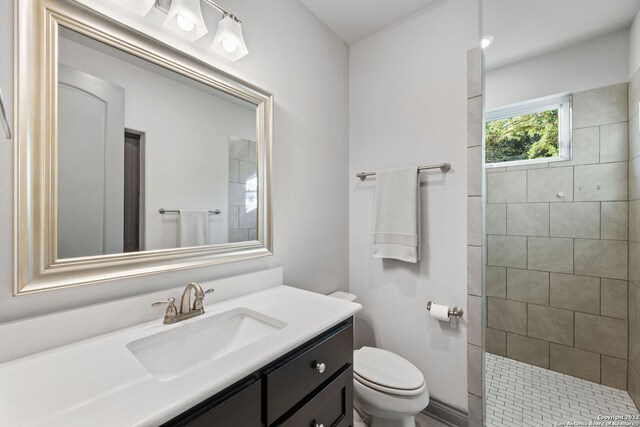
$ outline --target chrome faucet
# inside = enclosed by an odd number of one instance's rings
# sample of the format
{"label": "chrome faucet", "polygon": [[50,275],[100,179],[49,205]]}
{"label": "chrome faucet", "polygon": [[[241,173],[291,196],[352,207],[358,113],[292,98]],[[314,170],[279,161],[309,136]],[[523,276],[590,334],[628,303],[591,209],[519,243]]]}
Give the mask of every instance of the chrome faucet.
{"label": "chrome faucet", "polygon": [[[175,298],[170,298],[166,301],[157,301],[152,304],[153,307],[163,304],[168,304],[164,319],[164,324],[171,324],[204,314],[203,300],[206,294],[214,292],[213,288],[203,292],[203,288],[198,283],[192,282],[186,286],[181,297],[180,310],[178,311],[175,305]],[[192,306],[190,300],[192,289],[195,294],[195,299]]]}

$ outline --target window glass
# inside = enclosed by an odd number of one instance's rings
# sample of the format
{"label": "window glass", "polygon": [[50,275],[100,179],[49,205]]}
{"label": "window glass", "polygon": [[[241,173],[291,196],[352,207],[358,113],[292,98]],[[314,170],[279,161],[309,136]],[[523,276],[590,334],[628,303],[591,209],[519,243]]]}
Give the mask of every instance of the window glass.
{"label": "window glass", "polygon": [[504,166],[553,161],[571,160],[571,99],[570,94],[537,99],[518,104],[497,109],[487,112],[485,120],[485,161],[488,166]]}

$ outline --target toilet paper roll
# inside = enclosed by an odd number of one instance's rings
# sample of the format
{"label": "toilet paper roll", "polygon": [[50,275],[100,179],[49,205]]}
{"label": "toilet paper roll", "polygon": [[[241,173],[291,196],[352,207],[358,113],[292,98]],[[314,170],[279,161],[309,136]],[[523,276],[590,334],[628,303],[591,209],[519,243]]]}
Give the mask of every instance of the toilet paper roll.
{"label": "toilet paper roll", "polygon": [[440,321],[446,321],[448,322],[450,320],[449,315],[449,308],[448,306],[436,304],[432,303],[431,306],[430,313],[431,317]]}

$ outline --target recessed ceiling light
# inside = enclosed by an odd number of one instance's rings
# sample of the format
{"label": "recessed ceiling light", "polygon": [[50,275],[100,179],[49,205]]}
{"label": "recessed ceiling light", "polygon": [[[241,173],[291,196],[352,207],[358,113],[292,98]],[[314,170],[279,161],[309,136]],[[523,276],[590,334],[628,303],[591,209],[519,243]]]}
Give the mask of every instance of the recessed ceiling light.
{"label": "recessed ceiling light", "polygon": [[487,35],[481,39],[481,47],[482,49],[486,49],[488,47],[493,43],[494,39],[494,37],[490,35]]}

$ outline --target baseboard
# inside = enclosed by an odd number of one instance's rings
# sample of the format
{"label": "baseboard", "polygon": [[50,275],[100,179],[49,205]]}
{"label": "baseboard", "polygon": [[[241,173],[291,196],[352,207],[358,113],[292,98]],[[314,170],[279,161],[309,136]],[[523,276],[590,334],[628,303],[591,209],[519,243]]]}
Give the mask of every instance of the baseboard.
{"label": "baseboard", "polygon": [[449,426],[458,427],[468,427],[468,414],[461,410],[435,398],[431,397],[428,407],[421,412]]}

